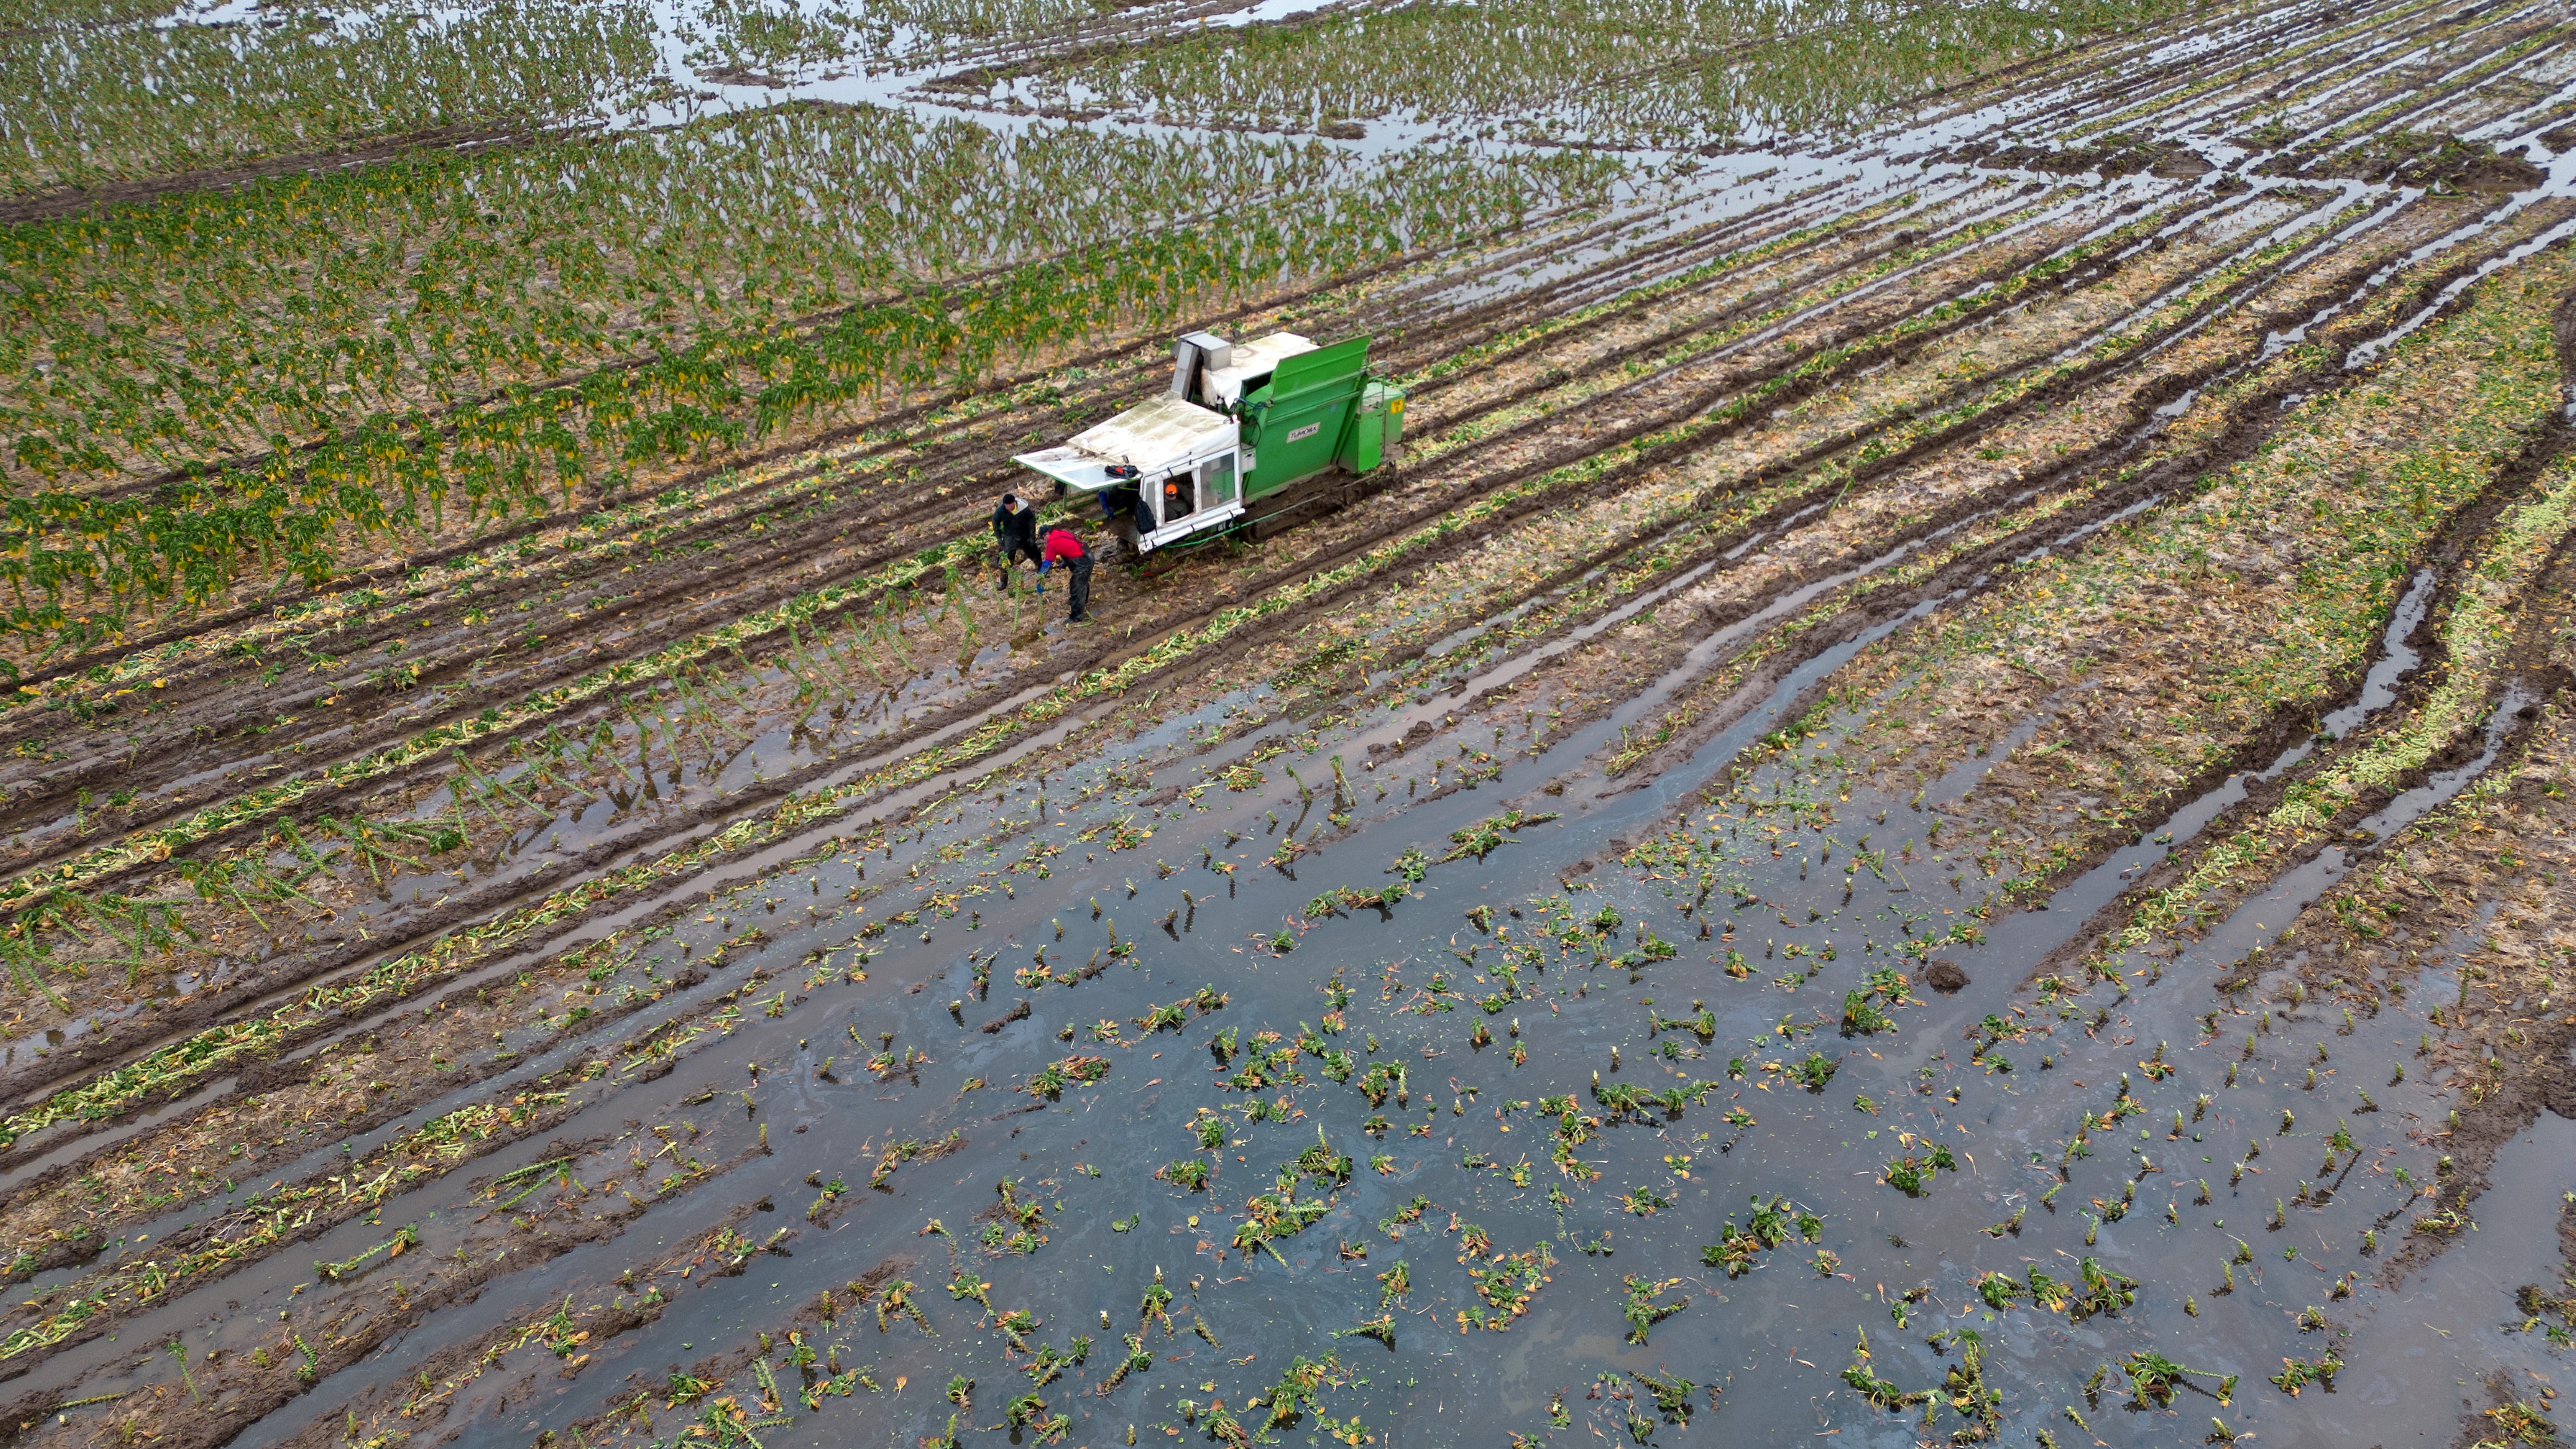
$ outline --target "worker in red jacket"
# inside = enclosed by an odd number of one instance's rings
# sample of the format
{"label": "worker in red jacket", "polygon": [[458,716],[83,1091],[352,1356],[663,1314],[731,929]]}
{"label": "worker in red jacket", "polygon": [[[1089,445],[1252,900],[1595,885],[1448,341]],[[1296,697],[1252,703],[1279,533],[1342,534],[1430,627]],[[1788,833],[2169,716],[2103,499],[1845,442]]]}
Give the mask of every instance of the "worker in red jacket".
{"label": "worker in red jacket", "polygon": [[1040,567],[1042,572],[1059,564],[1067,565],[1071,575],[1068,623],[1089,623],[1088,608],[1091,577],[1094,561],[1079,536],[1069,529],[1059,526],[1047,532],[1043,544]]}

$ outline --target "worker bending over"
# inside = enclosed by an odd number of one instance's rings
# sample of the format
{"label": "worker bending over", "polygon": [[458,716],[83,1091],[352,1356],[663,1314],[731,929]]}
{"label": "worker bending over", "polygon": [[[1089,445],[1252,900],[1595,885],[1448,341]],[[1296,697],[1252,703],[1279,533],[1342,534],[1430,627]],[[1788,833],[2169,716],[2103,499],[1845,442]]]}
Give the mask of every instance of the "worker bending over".
{"label": "worker bending over", "polygon": [[1040,566],[1042,572],[1060,563],[1068,567],[1070,572],[1068,623],[1089,623],[1088,610],[1091,578],[1094,561],[1079,536],[1068,529],[1059,526],[1048,532],[1045,539]]}
{"label": "worker bending over", "polygon": [[1013,493],[1005,492],[991,516],[991,527],[997,543],[997,565],[1006,584],[1014,560],[1023,556],[1033,563],[1041,562],[1037,536],[1037,509]]}

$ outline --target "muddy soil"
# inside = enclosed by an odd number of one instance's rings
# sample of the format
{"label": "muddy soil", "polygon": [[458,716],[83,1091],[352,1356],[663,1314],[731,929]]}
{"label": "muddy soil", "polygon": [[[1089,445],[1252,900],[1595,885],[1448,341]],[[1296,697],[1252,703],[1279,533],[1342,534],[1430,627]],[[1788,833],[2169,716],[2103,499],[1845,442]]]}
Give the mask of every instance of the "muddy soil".
{"label": "muddy soil", "polygon": [[14,1013],[0,1067],[6,1421],[42,1444],[1098,1442],[1681,1443],[1699,1435],[2399,1444],[2546,1432],[2565,1371],[2576,1043],[2565,832],[2575,474],[2564,447],[2575,196],[2549,13],[2297,6],[2163,21],[1941,96],[1874,134],[1662,177],[1618,209],[1251,299],[1201,321],[1232,332],[1365,330],[1411,396],[1400,464],[1290,528],[1099,575],[1091,629],[988,571],[981,517],[1012,452],[1155,390],[1162,347],[1141,336],[648,484],[597,509],[423,552],[47,675],[44,708],[5,720]]}

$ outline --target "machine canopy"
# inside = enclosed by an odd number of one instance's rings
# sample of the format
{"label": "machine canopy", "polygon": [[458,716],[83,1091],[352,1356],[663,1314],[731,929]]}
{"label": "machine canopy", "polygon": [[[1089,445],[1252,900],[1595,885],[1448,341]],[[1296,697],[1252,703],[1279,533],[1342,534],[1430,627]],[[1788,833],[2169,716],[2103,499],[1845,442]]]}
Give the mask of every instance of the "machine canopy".
{"label": "machine canopy", "polygon": [[[1203,407],[1168,396],[1151,399],[1079,434],[1064,445],[1016,457],[1014,461],[1058,480],[1069,488],[1089,492],[1160,476],[1194,461],[1227,451],[1236,444],[1239,429],[1233,419]],[[1137,469],[1134,478],[1113,477],[1107,470],[1114,464]]]}

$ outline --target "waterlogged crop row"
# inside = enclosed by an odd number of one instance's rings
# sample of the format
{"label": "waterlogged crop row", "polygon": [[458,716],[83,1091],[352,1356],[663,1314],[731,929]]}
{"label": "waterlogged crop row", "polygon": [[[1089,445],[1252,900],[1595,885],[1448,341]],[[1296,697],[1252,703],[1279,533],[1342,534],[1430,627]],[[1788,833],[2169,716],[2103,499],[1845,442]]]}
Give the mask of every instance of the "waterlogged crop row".
{"label": "waterlogged crop row", "polygon": [[[538,1091],[465,1107],[398,1134],[394,1140],[334,1176],[279,1186],[232,1207],[184,1245],[167,1243],[150,1257],[43,1294],[33,1306],[46,1310],[36,1323],[0,1339],[0,1362],[52,1348],[70,1338],[92,1319],[126,1313],[257,1259],[328,1224],[368,1211],[465,1161],[566,1114],[555,1111],[570,1099],[566,1091]],[[21,1246],[21,1263],[33,1263],[34,1252]],[[571,1073],[562,1085],[578,1085],[585,1077]]]}
{"label": "waterlogged crop row", "polygon": [[[58,487],[15,500],[0,567],[11,593],[5,627],[32,644],[50,639],[94,609],[115,616],[138,604],[193,603],[218,596],[245,567],[282,568],[318,582],[354,541],[439,527],[451,510],[466,520],[546,507],[596,472],[745,444],[774,430],[947,379],[977,378],[999,362],[1096,337],[1113,328],[1161,325],[1185,308],[1292,278],[1342,273],[1409,250],[1512,226],[1534,202],[1590,185],[1598,168],[1549,164],[1497,170],[1457,157],[1404,160],[1362,175],[1325,179],[1320,194],[1233,210],[1218,220],[1126,242],[1103,242],[993,277],[861,306],[813,327],[701,337],[639,366],[596,370],[572,385],[528,391],[448,415],[373,413],[317,446],[213,477],[174,480],[148,494],[102,497]],[[63,456],[43,435],[20,434],[21,461]],[[1304,225],[1320,205],[1330,225]],[[186,428],[165,410],[154,425]]]}
{"label": "waterlogged crop row", "polygon": [[1172,44],[1107,52],[1001,79],[1007,98],[1047,106],[1102,105],[1168,120],[1206,124],[1248,119],[1266,129],[1334,129],[1394,116],[1440,125],[1498,124],[1519,136],[1660,149],[1732,144],[1774,134],[1830,132],[1864,124],[1910,96],[2089,31],[2130,25],[2168,9],[2154,0],[2086,0],[2033,8],[1960,7],[1898,14],[1835,6],[1783,10],[1758,4],[1681,5],[1667,0],[1628,0],[1610,5],[1514,0],[1497,6],[1419,5],[1341,13],[1303,25],[1212,30]]}
{"label": "waterlogged crop row", "polygon": [[328,151],[410,131],[541,125],[629,110],[668,89],[649,11],[642,3],[595,7],[544,0],[483,0],[426,17],[384,8],[345,16],[299,11],[256,24],[0,25],[0,90],[12,98],[0,111],[0,198],[138,179],[278,155]]}

